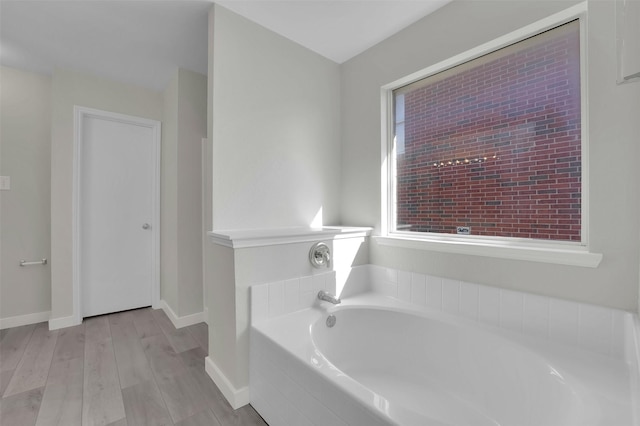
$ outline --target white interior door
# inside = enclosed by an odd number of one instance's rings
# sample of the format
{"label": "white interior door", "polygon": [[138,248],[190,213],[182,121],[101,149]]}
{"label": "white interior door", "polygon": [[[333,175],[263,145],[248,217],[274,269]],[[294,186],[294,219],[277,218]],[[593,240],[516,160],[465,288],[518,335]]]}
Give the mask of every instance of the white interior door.
{"label": "white interior door", "polygon": [[154,232],[159,223],[153,223],[157,216],[154,193],[157,182],[155,150],[157,128],[129,121],[96,115],[82,114],[81,118],[79,204],[79,270],[82,316],[85,317],[152,305],[154,273]]}

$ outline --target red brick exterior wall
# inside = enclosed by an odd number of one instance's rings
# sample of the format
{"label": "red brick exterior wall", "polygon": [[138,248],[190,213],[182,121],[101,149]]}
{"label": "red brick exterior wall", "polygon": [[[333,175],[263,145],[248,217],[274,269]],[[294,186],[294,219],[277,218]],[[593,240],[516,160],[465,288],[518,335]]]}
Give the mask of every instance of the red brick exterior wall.
{"label": "red brick exterior wall", "polygon": [[[545,41],[405,93],[405,128],[404,153],[397,154],[397,228],[421,232],[456,233],[456,226],[470,226],[472,235],[498,236],[577,241],[581,240],[581,135],[579,34],[577,30],[562,33]],[[476,163],[472,160],[485,158],[486,162]]]}

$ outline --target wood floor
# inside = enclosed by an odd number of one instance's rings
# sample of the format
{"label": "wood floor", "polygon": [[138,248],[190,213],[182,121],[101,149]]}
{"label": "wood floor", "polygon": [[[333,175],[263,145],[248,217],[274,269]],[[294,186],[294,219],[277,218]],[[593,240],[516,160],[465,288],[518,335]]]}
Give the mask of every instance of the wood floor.
{"label": "wood floor", "polygon": [[177,330],[163,311],[146,308],[86,319],[80,326],[51,331],[45,323],[0,330],[0,425],[5,426],[65,426],[84,425],[136,426],[141,425],[212,426],[267,425],[250,405],[234,411],[206,373],[204,359],[207,354],[208,336],[207,325],[202,323]]}

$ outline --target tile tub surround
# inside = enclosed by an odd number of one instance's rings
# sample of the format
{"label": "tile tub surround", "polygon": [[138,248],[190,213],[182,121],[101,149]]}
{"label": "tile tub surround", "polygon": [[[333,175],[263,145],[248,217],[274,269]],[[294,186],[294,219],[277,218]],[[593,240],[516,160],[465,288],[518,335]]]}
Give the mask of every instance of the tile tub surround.
{"label": "tile tub surround", "polygon": [[[430,335],[437,347],[471,345],[477,349],[478,361],[501,358],[501,365],[519,364],[532,356],[557,370],[567,382],[578,394],[577,398],[582,402],[565,413],[562,404],[550,406],[559,418],[566,414],[571,421],[565,424],[609,426],[614,425],[634,425],[632,403],[638,390],[637,381],[629,381],[629,375],[637,374],[637,370],[618,359],[577,347],[560,344],[509,329],[501,329],[460,316],[452,316],[371,292],[345,298],[339,307],[319,305],[266,319],[253,324],[251,331],[251,403],[271,426],[288,425],[329,425],[430,424],[421,412],[429,413],[431,409],[410,403],[401,395],[408,390],[403,386],[398,389],[392,376],[379,380],[372,366],[390,364],[392,371],[399,369],[399,383],[405,375],[402,365],[421,365],[402,355],[403,362],[394,368],[392,352],[382,350],[378,354],[372,347],[368,337],[372,321],[376,323],[376,335],[386,343],[390,335],[398,335],[395,327],[406,328],[397,323],[392,329],[379,328],[381,319],[351,317],[357,323],[347,322],[344,315],[378,309],[392,314],[398,310],[437,321],[415,331],[425,335],[414,342],[401,339],[397,343],[404,348],[398,354],[410,354],[426,349],[419,343]],[[337,334],[335,343],[323,339],[312,341],[310,332],[317,333],[309,326],[318,322],[321,331],[328,311],[335,311],[339,323],[355,328],[346,335]],[[548,377],[547,368],[533,362],[530,370],[524,364],[513,385],[539,383],[531,374],[542,374],[539,378]],[[458,370],[455,366],[470,351],[464,350],[457,356],[435,355],[433,367]],[[465,329],[471,333],[461,340],[456,337],[450,342],[443,333],[430,334],[439,321],[458,327],[450,330],[457,336]],[[481,390],[490,384],[472,381],[482,377],[484,369],[473,372],[475,362],[463,364],[471,372],[466,376]],[[434,411],[434,418],[458,417],[456,408]],[[348,370],[337,370],[324,360],[325,355],[330,363],[336,361]],[[590,414],[580,410],[583,403],[597,410]],[[362,372],[353,366],[363,359]],[[505,391],[498,380],[495,392]],[[470,422],[453,421],[446,424],[475,424]],[[357,359],[342,359],[346,354],[353,354]],[[527,387],[514,391],[530,394]],[[429,381],[421,391],[430,392]],[[368,354],[364,356],[354,348],[360,348]],[[364,374],[363,382],[359,382],[358,375]],[[513,354],[512,358],[502,358],[507,354]]]}
{"label": "tile tub surround", "polygon": [[[383,296],[392,303],[404,303],[421,312],[440,312],[486,329],[509,334],[517,339],[537,341],[540,346],[591,357],[604,365],[627,365],[631,395],[640,395],[640,321],[637,315],[622,311],[443,278],[413,273],[372,265],[364,265],[351,268],[342,293],[343,305],[350,305],[354,299]],[[313,276],[256,285],[251,288],[251,310],[252,314],[250,375],[251,403],[271,425],[367,425],[388,424],[365,405],[356,402],[342,389],[338,388],[326,377],[316,373],[301,359],[288,352],[285,345],[265,335],[264,330],[287,319],[293,317],[301,331],[310,327],[303,322],[311,315],[334,307],[328,303],[318,301],[315,296],[321,288],[331,292],[335,287],[335,275],[326,274],[325,280],[317,278],[314,287]],[[640,423],[640,398],[632,403],[633,418]],[[295,341],[294,348],[301,349],[305,338],[303,332]],[[591,371],[600,371],[596,365]]]}
{"label": "tile tub surround", "polygon": [[335,294],[336,286],[336,275],[334,271],[322,273],[285,280],[251,286],[251,322],[253,323],[311,307],[321,302],[317,298],[318,292],[322,290]]}
{"label": "tile tub surround", "polygon": [[410,303],[441,311],[451,315],[463,316],[474,321],[578,347],[616,358],[625,357],[626,329],[632,325],[634,315],[625,311],[553,298],[478,284],[381,267],[374,265],[367,265],[371,290]]}
{"label": "tile tub surround", "polygon": [[[627,347],[632,344],[628,337],[634,328],[634,315],[624,311],[472,283],[404,271],[373,265],[364,265],[351,268],[341,298],[367,292],[377,293],[419,306],[462,317],[485,324],[577,347],[611,357],[627,359],[632,351]],[[316,293],[323,289],[331,292],[335,290],[335,276],[324,281],[320,278],[307,277],[252,286],[251,308],[252,314],[252,323],[310,307],[318,304]]]}

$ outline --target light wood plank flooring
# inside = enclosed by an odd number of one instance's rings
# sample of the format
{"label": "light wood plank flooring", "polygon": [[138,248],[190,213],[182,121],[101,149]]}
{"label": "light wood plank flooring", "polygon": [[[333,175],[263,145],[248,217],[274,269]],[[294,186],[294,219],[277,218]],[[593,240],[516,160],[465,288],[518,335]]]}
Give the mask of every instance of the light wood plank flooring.
{"label": "light wood plank flooring", "polygon": [[202,323],[177,330],[163,311],[145,308],[85,319],[82,325],[49,332],[47,322],[0,330],[0,425],[5,426],[136,426],[140,425],[175,426],[266,426],[263,420],[250,405],[234,411],[205,372],[205,359],[208,348],[208,326]]}

